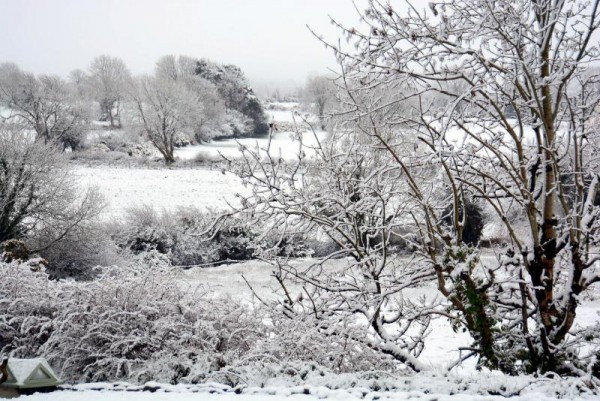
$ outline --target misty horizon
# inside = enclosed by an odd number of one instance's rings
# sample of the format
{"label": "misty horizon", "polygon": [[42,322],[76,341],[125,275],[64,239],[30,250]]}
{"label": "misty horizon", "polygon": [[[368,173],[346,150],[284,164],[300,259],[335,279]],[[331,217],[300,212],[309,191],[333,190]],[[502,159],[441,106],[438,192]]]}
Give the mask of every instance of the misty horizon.
{"label": "misty horizon", "polygon": [[55,74],[65,77],[74,69],[86,70],[94,57],[104,54],[122,58],[134,75],[152,73],[156,61],[163,55],[185,55],[197,58],[205,58],[221,64],[233,64],[239,66],[257,92],[267,94],[277,89],[288,92],[304,85],[307,75],[324,74],[336,66],[334,55],[308,30],[307,25],[330,41],[339,37],[339,30],[330,24],[329,15],[345,23],[357,23],[356,11],[351,0],[315,1],[286,1],[266,0],[246,2],[232,0],[221,2],[178,0],[167,2],[157,1],[84,1],[65,0],[45,1],[29,0],[23,1],[1,0],[4,12],[0,18],[0,34],[4,39],[0,44],[1,62],[14,62],[25,70],[38,74]]}

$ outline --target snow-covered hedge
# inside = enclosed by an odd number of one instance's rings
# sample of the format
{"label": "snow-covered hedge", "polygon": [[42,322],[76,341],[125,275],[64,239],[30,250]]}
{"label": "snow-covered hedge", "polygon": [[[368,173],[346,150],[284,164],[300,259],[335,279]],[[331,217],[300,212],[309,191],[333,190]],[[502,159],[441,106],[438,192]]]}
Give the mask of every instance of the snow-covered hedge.
{"label": "snow-covered hedge", "polygon": [[315,368],[341,372],[376,369],[392,370],[393,366],[379,355],[350,341],[334,340],[310,321],[300,322],[252,305],[240,305],[237,301],[183,285],[174,272],[157,268],[108,268],[93,281],[49,280],[45,273],[31,271],[27,265],[0,263],[0,353],[18,357],[45,356],[66,382],[82,382],[126,380],[136,382],[156,381],[174,383],[196,383],[216,381],[232,385],[260,380],[257,376],[298,375],[298,367],[309,363]]}
{"label": "snow-covered hedge", "polygon": [[276,228],[265,228],[266,234],[259,236],[260,226],[238,218],[229,218],[215,230],[208,230],[217,215],[191,207],[159,212],[149,206],[141,206],[127,210],[123,219],[110,225],[108,229],[117,247],[124,251],[138,255],[145,252],[154,251],[165,255],[172,266],[187,267],[197,265],[216,264],[234,260],[248,260],[255,259],[262,249],[266,249],[279,256],[291,257],[322,256],[328,255],[339,249],[338,245],[325,239],[317,239],[310,233],[303,235],[283,234]]}

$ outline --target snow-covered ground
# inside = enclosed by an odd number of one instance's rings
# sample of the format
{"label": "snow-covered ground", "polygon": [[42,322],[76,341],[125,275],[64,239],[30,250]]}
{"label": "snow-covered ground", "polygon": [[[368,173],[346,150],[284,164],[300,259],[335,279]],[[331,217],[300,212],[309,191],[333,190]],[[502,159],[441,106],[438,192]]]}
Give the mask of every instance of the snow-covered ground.
{"label": "snow-covered ground", "polygon": [[[196,158],[199,153],[215,159],[222,155],[228,158],[235,158],[240,156],[240,146],[244,146],[250,149],[259,148],[264,149],[268,146],[269,138],[243,138],[238,140],[231,139],[220,141],[215,141],[205,144],[188,146],[183,148],[177,149],[175,153],[176,158],[183,160],[188,160]],[[276,155],[280,154],[284,158],[289,159],[293,158],[298,154],[300,142],[295,138],[295,134],[288,132],[276,132],[272,137],[270,146],[271,154]],[[309,155],[312,147],[316,146],[318,142],[316,138],[321,141],[325,138],[326,133],[322,131],[317,131],[316,136],[311,132],[307,132],[303,133],[302,143],[304,152]]]}
{"label": "snow-covered ground", "polygon": [[598,399],[592,394],[582,394],[576,389],[577,383],[571,379],[561,383],[543,378],[535,379],[528,377],[509,377],[497,374],[482,373],[475,376],[460,376],[434,374],[390,379],[386,381],[395,380],[398,385],[392,389],[374,389],[375,381],[368,382],[360,379],[354,382],[350,377],[342,377],[346,384],[339,386],[335,383],[295,386],[267,386],[262,388],[242,387],[233,389],[223,385],[210,383],[199,385],[169,385],[154,383],[139,386],[122,383],[100,383],[79,385],[50,393],[21,396],[18,400],[35,401],[312,401],[321,400],[344,401],[364,400],[415,401],[497,401],[509,399],[516,401],[549,401],[558,399],[576,401]]}
{"label": "snow-covered ground", "polygon": [[[125,209],[141,205],[149,205],[158,210],[172,210],[177,208],[193,206],[202,209],[214,208],[219,209],[226,207],[228,202],[238,206],[236,194],[245,194],[249,190],[243,187],[240,180],[234,175],[206,167],[184,168],[134,168],[99,166],[94,167],[77,166],[75,170],[82,187],[97,186],[106,199],[108,205],[103,216],[119,216]],[[208,159],[219,160],[222,155],[228,158],[240,158],[240,145],[251,149],[268,147],[269,138],[245,138],[236,140],[232,139],[185,147],[176,150],[175,157],[184,160],[194,159],[200,154]],[[272,137],[270,145],[271,154],[285,158],[294,158],[300,150],[298,138],[291,132],[276,132]],[[302,150],[306,155],[310,155],[313,147],[325,139],[326,133],[322,131],[315,132],[306,132],[302,134]],[[278,111],[278,113],[289,114],[291,120],[291,111]]]}
{"label": "snow-covered ground", "polygon": [[184,169],[118,168],[104,166],[98,167],[85,167],[79,166],[74,169],[82,187],[96,186],[105,198],[107,205],[103,215],[107,217],[120,215],[126,209],[142,205],[152,206],[157,210],[173,210],[179,207],[196,207],[200,209],[214,208],[219,209],[226,207],[226,201],[237,205],[236,193],[243,193],[248,190],[243,187],[240,180],[232,174],[206,168]]}

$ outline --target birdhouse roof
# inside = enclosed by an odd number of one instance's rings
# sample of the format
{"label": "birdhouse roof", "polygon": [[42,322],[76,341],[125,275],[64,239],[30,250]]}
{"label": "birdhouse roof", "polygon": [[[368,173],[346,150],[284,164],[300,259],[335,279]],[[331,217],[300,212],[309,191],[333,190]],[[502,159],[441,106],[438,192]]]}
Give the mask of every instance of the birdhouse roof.
{"label": "birdhouse roof", "polygon": [[25,388],[48,387],[56,386],[62,383],[44,358],[24,359],[10,358],[8,362],[8,380],[0,386],[15,388]]}

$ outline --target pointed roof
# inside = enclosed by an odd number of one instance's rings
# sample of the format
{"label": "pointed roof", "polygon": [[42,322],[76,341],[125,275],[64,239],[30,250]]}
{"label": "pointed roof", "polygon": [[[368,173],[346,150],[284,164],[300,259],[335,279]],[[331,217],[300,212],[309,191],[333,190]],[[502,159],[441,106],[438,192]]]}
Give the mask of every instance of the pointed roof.
{"label": "pointed roof", "polygon": [[62,383],[44,358],[24,359],[10,358],[8,361],[8,379],[0,387],[23,388],[52,387]]}

